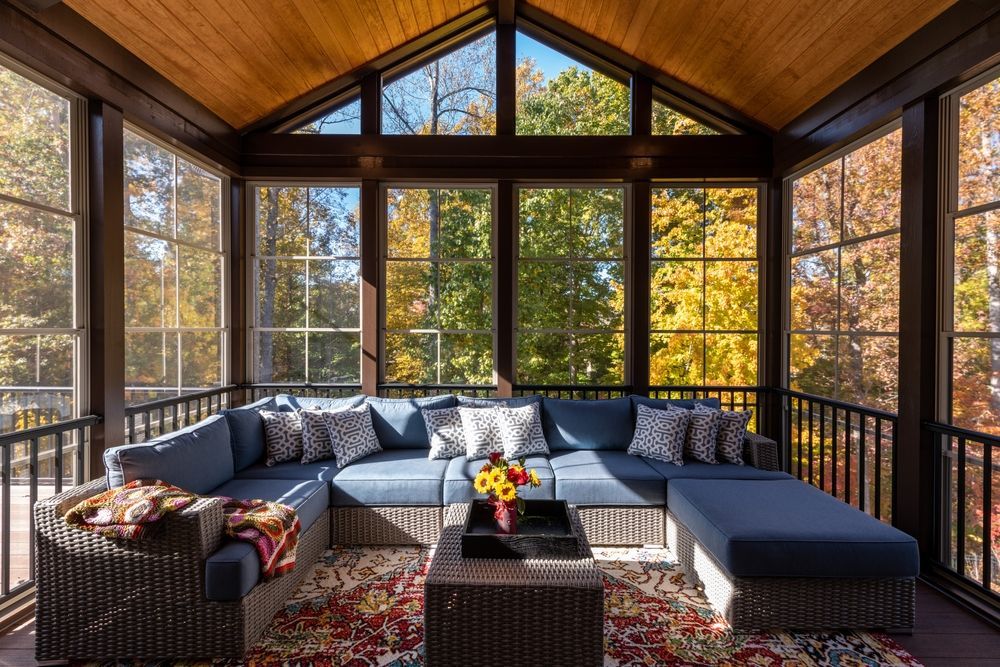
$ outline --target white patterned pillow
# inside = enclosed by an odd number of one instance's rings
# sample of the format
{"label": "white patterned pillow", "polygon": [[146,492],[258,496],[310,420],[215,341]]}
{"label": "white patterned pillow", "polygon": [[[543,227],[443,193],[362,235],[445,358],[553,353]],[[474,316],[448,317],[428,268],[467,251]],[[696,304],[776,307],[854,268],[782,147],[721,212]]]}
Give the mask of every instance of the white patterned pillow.
{"label": "white patterned pillow", "polygon": [[296,412],[275,412],[262,410],[258,412],[264,423],[266,451],[266,466],[272,466],[284,462],[298,460],[303,456],[303,432],[301,420]]}
{"label": "white patterned pillow", "polygon": [[466,455],[469,460],[473,460],[488,457],[492,452],[503,452],[503,444],[500,432],[499,421],[499,407],[469,407],[459,406],[457,409],[461,418],[466,445]]}
{"label": "white patterned pillow", "polygon": [[297,410],[302,425],[302,454],[301,463],[305,464],[329,458],[333,455],[333,450],[329,432],[323,417],[323,411],[313,408]]}
{"label": "white patterned pillow", "polygon": [[383,451],[374,430],[368,403],[354,408],[337,411],[326,411],[322,413],[329,431],[337,467],[342,468],[366,456]]}
{"label": "white patterned pillow", "polygon": [[502,407],[497,409],[503,452],[506,459],[513,461],[534,454],[549,454],[549,449],[543,433],[538,403],[533,403],[525,406],[516,408]]}
{"label": "white patterned pillow", "polygon": [[448,459],[466,454],[466,441],[464,435],[462,419],[456,407],[436,409],[421,409],[430,445],[428,459]]}
{"label": "white patterned pillow", "polygon": [[738,465],[745,465],[742,457],[743,445],[749,422],[752,416],[752,410],[742,411],[732,411],[718,410],[699,404],[695,406],[695,412],[704,412],[711,411],[719,414],[719,422],[716,446],[718,458],[724,461]]}
{"label": "white patterned pillow", "polygon": [[650,457],[682,466],[684,448],[690,417],[689,411],[678,409],[656,409],[639,403],[637,407],[636,425],[633,438],[626,453],[633,455]]}
{"label": "white patterned pillow", "polygon": [[[707,411],[700,411],[696,410],[684,410],[689,413],[690,419],[684,449],[685,456],[705,463],[718,464],[715,454],[716,450],[716,442],[719,425],[719,419],[721,411],[711,409]],[[684,409],[672,406],[668,406],[675,411]]]}

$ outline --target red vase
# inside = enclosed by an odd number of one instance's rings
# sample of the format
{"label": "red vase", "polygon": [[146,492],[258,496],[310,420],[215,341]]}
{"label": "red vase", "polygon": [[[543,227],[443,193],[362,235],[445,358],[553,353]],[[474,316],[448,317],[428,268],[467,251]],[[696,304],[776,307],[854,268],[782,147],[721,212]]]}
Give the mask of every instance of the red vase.
{"label": "red vase", "polygon": [[510,506],[502,502],[497,502],[494,507],[494,515],[497,525],[498,534],[516,534],[517,530],[517,509],[516,505]]}

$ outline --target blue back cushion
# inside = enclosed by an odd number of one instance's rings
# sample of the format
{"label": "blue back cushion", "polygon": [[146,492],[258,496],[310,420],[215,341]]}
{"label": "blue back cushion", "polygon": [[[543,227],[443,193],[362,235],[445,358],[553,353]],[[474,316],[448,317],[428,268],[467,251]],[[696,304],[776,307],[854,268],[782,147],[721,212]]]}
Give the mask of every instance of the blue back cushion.
{"label": "blue back cushion", "polygon": [[538,395],[534,395],[504,398],[494,397],[484,398],[470,397],[459,395],[457,397],[457,406],[468,405],[481,407],[501,403],[505,403],[507,407],[515,408],[542,402],[542,396]]}
{"label": "blue back cushion", "polygon": [[567,450],[626,450],[631,441],[634,431],[631,403],[628,398],[592,400],[557,399],[545,398],[543,402],[543,429],[550,451]]}
{"label": "blue back cushion", "polygon": [[196,494],[206,494],[232,478],[234,474],[234,460],[231,445],[231,436],[227,418],[222,415],[215,415],[201,422],[142,444],[121,446],[105,450],[104,457],[109,488],[118,487],[137,479],[159,479]]}
{"label": "blue back cushion", "polygon": [[632,409],[633,421],[637,411],[636,406],[642,404],[655,409],[664,409],[669,405],[686,409],[693,409],[696,404],[699,404],[718,409],[721,409],[721,401],[715,397],[700,399],[655,399],[644,396],[632,394],[630,398],[632,402]]}
{"label": "blue back cushion", "polygon": [[267,397],[245,406],[224,410],[220,413],[226,417],[230,431],[235,472],[241,471],[263,459],[265,452],[265,444],[263,422],[259,415],[259,410],[277,411],[277,404],[274,397]]}
{"label": "blue back cushion", "polygon": [[421,398],[395,399],[376,397],[369,397],[367,401],[370,407],[373,426],[382,449],[398,449],[429,448],[430,446],[421,409],[438,409],[456,406],[455,395],[446,395]]}
{"label": "blue back cushion", "polygon": [[366,399],[365,395],[333,398],[317,397],[298,397],[290,395],[279,395],[278,400],[279,409],[283,411],[292,411],[300,409],[339,410],[357,407],[363,404]]}

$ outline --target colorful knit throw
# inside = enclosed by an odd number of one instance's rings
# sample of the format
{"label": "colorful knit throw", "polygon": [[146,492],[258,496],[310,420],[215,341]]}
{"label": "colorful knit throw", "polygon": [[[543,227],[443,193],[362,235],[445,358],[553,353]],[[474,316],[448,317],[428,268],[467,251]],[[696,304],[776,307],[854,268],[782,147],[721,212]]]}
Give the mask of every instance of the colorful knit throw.
{"label": "colorful knit throw", "polygon": [[[145,539],[167,513],[183,508],[201,497],[159,480],[140,479],[130,482],[123,487],[110,489],[79,503],[66,514],[65,519],[70,526],[108,537],[130,540]],[[278,576],[294,568],[299,533],[301,525],[294,509],[278,503],[256,499],[246,500],[223,497],[224,529],[227,537],[252,544],[259,555],[262,575],[266,578]]]}

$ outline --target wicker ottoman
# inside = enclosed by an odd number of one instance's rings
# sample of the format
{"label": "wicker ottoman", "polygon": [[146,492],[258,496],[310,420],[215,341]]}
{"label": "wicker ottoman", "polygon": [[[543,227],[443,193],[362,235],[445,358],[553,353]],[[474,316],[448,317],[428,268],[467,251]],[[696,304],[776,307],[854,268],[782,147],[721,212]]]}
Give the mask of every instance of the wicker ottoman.
{"label": "wicker ottoman", "polygon": [[536,655],[547,665],[580,667],[603,664],[603,583],[575,508],[571,508],[571,515],[581,546],[579,560],[540,560],[462,559],[461,554],[461,535],[470,505],[458,504],[446,509],[443,529],[425,581],[424,595],[425,657],[426,665],[446,667],[473,663],[487,642],[513,640],[529,655]]}

